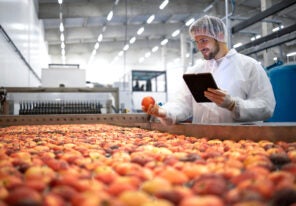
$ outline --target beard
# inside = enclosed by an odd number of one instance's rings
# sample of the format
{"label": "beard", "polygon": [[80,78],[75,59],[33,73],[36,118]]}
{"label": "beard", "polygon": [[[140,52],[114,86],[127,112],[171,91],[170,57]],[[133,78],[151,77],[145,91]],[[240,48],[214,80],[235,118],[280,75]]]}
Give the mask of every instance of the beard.
{"label": "beard", "polygon": [[[202,52],[204,59],[209,60],[214,59],[216,55],[217,55],[220,50],[220,47],[217,40],[215,40],[215,43],[213,48],[212,49],[205,49],[205,52]],[[207,52],[206,54],[207,50],[209,51],[208,55]]]}

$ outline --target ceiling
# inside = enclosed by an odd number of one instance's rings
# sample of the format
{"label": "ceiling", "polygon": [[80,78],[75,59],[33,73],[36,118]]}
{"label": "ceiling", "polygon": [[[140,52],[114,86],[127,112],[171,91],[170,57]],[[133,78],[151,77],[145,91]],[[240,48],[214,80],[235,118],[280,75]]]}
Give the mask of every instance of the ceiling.
{"label": "ceiling", "polygon": [[[221,0],[171,0],[163,10],[159,10],[159,6],[164,0],[64,0],[61,6],[58,4],[58,0],[38,0],[38,17],[44,21],[45,39],[48,44],[48,49],[51,59],[51,63],[56,64],[62,63],[61,52],[61,45],[59,25],[62,20],[64,26],[65,46],[65,59],[67,64],[78,64],[82,67],[86,67],[89,62],[99,35],[102,34],[103,38],[99,45],[95,55],[92,61],[123,64],[135,67],[149,67],[161,64],[164,58],[169,62],[181,56],[181,50],[180,41],[186,42],[185,53],[192,53],[191,42],[188,33],[188,27],[184,24],[191,18],[197,18],[206,14],[212,14],[225,19],[225,1]],[[266,18],[262,21],[239,31],[232,35],[232,45],[241,42],[244,44],[250,42],[250,38],[256,34],[263,34],[261,22],[267,22],[268,27],[272,28],[279,24],[283,24],[286,27],[296,23],[296,5],[294,4],[281,11],[273,15]],[[243,22],[253,16],[260,14],[261,6],[260,1],[256,0],[231,0],[228,5],[228,10],[232,15],[229,22],[231,27]],[[284,53],[295,50],[295,41],[286,42],[283,47]],[[270,0],[266,8],[287,1],[283,0]],[[160,43],[166,38],[169,40],[164,53]],[[113,17],[111,21],[107,21],[106,17],[111,10],[113,10]],[[154,13],[155,17],[151,24],[147,24],[147,19]],[[175,37],[170,36],[177,29],[181,29],[181,33]],[[118,55],[128,43],[130,48],[123,52],[123,56]],[[143,26],[145,31],[140,35],[137,35],[137,30]],[[135,43],[129,45],[129,41],[133,36],[137,37]],[[150,50],[157,45],[160,49],[154,53]],[[152,52],[149,58],[144,57],[147,52]],[[139,64],[139,58],[144,58],[143,62]],[[188,59],[187,64],[193,63]]]}

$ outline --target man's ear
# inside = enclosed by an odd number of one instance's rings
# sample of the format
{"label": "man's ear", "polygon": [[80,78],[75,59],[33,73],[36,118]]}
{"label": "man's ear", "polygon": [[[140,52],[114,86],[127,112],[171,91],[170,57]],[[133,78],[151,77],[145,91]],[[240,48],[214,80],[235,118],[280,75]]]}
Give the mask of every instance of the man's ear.
{"label": "man's ear", "polygon": [[219,32],[217,35],[217,39],[224,39],[225,37],[223,32]]}

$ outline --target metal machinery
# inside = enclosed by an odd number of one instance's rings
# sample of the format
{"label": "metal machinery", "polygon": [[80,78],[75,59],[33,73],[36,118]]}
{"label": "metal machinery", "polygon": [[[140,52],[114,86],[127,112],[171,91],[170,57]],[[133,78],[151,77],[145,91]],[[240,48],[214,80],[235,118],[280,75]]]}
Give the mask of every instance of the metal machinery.
{"label": "metal machinery", "polygon": [[[0,115],[0,127],[4,127],[18,125],[32,125],[75,124],[99,124],[97,123],[116,125],[126,127],[136,127],[150,130],[154,130],[176,134],[182,134],[187,136],[200,137],[206,137],[212,139],[231,139],[233,140],[248,139],[256,141],[263,140],[268,140],[274,142],[279,141],[296,142],[296,122],[279,122],[249,123],[208,124],[197,124],[183,123],[169,126],[165,126],[155,119],[145,114],[134,113],[126,114],[112,114],[112,112],[98,112],[98,111],[86,113],[78,112],[82,109],[96,109],[96,101],[91,103],[92,95],[98,96],[98,93],[111,93],[115,100],[115,109],[119,110],[118,93],[118,88],[97,88],[93,89],[87,88],[3,88],[0,90],[1,98],[1,107],[2,115]],[[80,107],[75,104],[70,105],[74,112],[63,113],[61,112],[49,112],[51,107],[47,106],[62,106],[61,100],[57,100],[60,104],[55,103],[53,98],[64,97],[65,93],[68,96],[75,96],[76,100],[80,102]],[[9,111],[15,109],[20,102],[20,98],[23,102],[31,103],[32,107],[28,108],[34,110],[34,106],[41,105],[44,107],[45,111],[38,113],[9,114]],[[66,103],[71,103],[70,100],[64,99]],[[106,106],[110,108],[110,101]],[[34,101],[29,101],[34,97]],[[23,97],[26,97],[25,102]],[[101,106],[97,108],[102,109]]]}
{"label": "metal machinery", "polygon": [[8,87],[1,90],[1,110],[0,114],[9,115],[36,115],[59,114],[85,114],[108,113],[119,113],[119,93],[118,88],[72,88],[60,87],[56,88],[50,87],[40,87],[36,88],[28,87]]}

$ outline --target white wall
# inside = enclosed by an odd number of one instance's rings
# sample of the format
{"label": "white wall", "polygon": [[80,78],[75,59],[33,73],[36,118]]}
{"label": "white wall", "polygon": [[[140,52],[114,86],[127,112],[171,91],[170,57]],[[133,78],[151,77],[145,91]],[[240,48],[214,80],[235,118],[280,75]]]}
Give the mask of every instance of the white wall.
{"label": "white wall", "polygon": [[[35,7],[36,3],[32,0],[0,0],[0,23],[30,66],[32,68],[39,78],[41,78],[41,68],[47,68],[49,61],[46,42],[44,40],[44,30],[42,21],[39,20],[37,16],[37,10]],[[29,69],[10,43],[7,40],[0,31],[0,86],[9,87],[32,87],[39,86],[41,83]]]}

